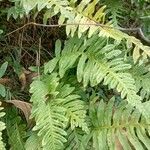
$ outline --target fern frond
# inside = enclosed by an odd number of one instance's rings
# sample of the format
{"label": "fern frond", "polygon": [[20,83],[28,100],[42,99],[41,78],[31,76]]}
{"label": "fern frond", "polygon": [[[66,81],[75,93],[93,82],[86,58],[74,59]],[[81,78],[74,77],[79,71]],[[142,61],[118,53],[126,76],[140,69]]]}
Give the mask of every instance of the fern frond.
{"label": "fern frond", "polygon": [[[28,0],[18,0],[20,1],[20,5],[24,8],[27,14],[34,8],[37,7],[39,11],[47,7],[47,11],[44,17],[46,19],[58,14],[60,14],[59,20],[58,22],[60,25],[64,23],[71,24],[78,24],[76,25],[67,25],[66,27],[66,31],[67,35],[69,35],[74,36],[74,35],[76,31],[78,32],[78,36],[80,37],[86,32],[90,38],[93,34],[98,33],[100,37],[101,36],[106,37],[110,37],[114,39],[118,42],[121,42],[125,38],[127,42],[127,46],[129,44],[130,45],[134,44],[136,48],[134,51],[142,50],[142,52],[140,56],[150,56],[150,49],[148,46],[144,46],[140,41],[134,37],[130,36],[127,34],[122,32],[115,28],[113,28],[113,25],[110,20],[110,22],[105,23],[105,5],[101,7],[99,7],[98,2],[99,4],[99,0],[83,0],[78,4],[77,5],[77,1],[59,0],[46,0],[42,1],[32,0],[34,1]],[[97,26],[97,22],[101,24],[101,26]],[[85,24],[93,24],[95,25],[88,25]],[[84,24],[86,25],[77,25],[79,24]]]}
{"label": "fern frond", "polygon": [[91,148],[88,143],[86,143],[91,137],[91,135],[89,134],[85,134],[85,132],[84,132],[79,128],[75,128],[73,131],[70,127],[67,131],[67,136],[68,134],[67,139],[67,144],[66,142],[64,150],[90,150]]}
{"label": "fern frond", "polygon": [[[1,121],[0,122],[0,150],[5,150],[5,148],[4,144],[2,140],[2,132],[5,128],[5,124]],[[6,114],[4,112],[0,112],[0,118],[4,116]],[[0,107],[0,111],[4,108]],[[0,105],[1,107],[1,103],[0,101]]]}
{"label": "fern frond", "polygon": [[[55,105],[55,96],[57,93],[55,90],[58,84],[58,78],[55,76],[57,75],[53,75],[49,77],[46,77],[47,81],[46,82],[40,81],[34,81],[31,86],[31,91],[29,92],[33,93],[31,100],[33,102],[32,117],[34,117],[36,122],[36,124],[33,130],[37,130],[38,132],[38,137],[39,135],[42,139],[42,143],[43,149],[52,149],[50,150],[60,149],[63,145],[64,142],[66,142],[65,135],[66,137],[66,132],[64,131],[66,119],[65,114],[65,109],[62,107]],[[49,96],[53,98],[50,99]]]}
{"label": "fern frond", "polygon": [[20,116],[18,116],[18,111],[15,109],[9,109],[8,111],[7,109],[6,120],[6,128],[10,149],[21,150],[19,149],[24,150],[25,150],[24,143],[24,141],[26,137],[26,126],[24,122],[22,122],[22,120]]}
{"label": "fern frond", "polygon": [[106,13],[107,11],[109,17],[114,25],[115,26],[119,26],[120,25],[118,20],[121,18],[123,18],[123,14],[124,10],[123,9],[123,5],[122,1],[118,0],[110,1],[112,0],[104,0],[103,3],[103,4],[107,6],[106,9]]}
{"label": "fern frond", "polygon": [[86,111],[85,102],[80,100],[80,96],[76,94],[72,94],[72,93],[74,90],[74,88],[72,87],[69,86],[71,85],[65,84],[67,85],[59,86],[58,92],[59,91],[58,97],[64,98],[65,99],[61,104],[66,110],[66,117],[71,119],[69,120],[71,127],[72,130],[76,128],[74,127],[81,127],[83,131],[88,132],[88,130],[87,125],[85,121],[86,115]]}
{"label": "fern frond", "polygon": [[90,116],[93,126],[92,134],[93,144],[93,148],[99,150],[108,150],[106,149],[112,150],[116,149],[117,144],[116,141],[119,142],[124,150],[129,150],[133,149],[140,150],[144,150],[146,146],[148,150],[150,146],[149,131],[149,129],[150,125],[149,120],[145,120],[145,119],[137,109],[134,109],[128,105],[125,101],[121,102],[118,106],[113,109],[114,105],[114,99],[113,99],[111,100],[110,100],[108,104],[107,104],[102,101],[98,104],[91,104],[91,111]]}
{"label": "fern frond", "polygon": [[[117,89],[117,91],[121,93],[121,95],[122,99],[126,98],[129,103],[133,106],[139,107],[138,108],[142,111],[144,111],[140,104],[141,104],[141,100],[140,96],[137,95],[136,92],[135,82],[132,76],[128,72],[128,71],[131,67],[131,65],[124,62],[122,57],[120,57],[121,52],[122,51],[118,50],[117,45],[113,44],[107,44],[105,39],[104,38],[100,38],[96,36],[94,36],[87,40],[83,38],[78,39],[77,37],[72,38],[66,42],[64,48],[58,57],[55,58],[45,65],[45,73],[48,72],[52,72],[55,68],[58,63],[59,65],[59,74],[61,78],[64,76],[65,72],[71,68],[76,66],[77,70],[77,78],[78,82],[83,82],[83,86],[86,87],[89,83],[92,87],[97,85],[103,81],[103,84],[108,86],[111,89]],[[56,61],[55,63],[53,62]]]}
{"label": "fern frond", "polygon": [[33,102],[32,117],[35,118],[36,124],[34,128],[32,129],[38,131],[38,135],[42,139],[42,143],[43,149],[49,149],[54,150],[61,149],[66,141],[66,136],[67,134],[65,130],[66,126],[71,122],[71,128],[73,129],[78,126],[82,128],[83,130],[87,130],[87,126],[85,122],[86,111],[84,105],[84,103],[78,98],[81,98],[77,95],[72,94],[74,88],[69,86],[70,85],[65,85],[59,84],[59,79],[55,73],[50,75],[45,75],[41,80],[37,80],[32,83],[30,92],[33,93],[32,96],[31,101]]}
{"label": "fern frond", "polygon": [[66,132],[64,130],[66,118],[64,117],[65,111],[62,107],[57,106],[45,105],[40,104],[36,110],[32,112],[32,116],[37,115],[35,116],[36,122],[36,126],[32,129],[35,130],[39,130],[38,135],[42,137],[43,139],[42,141],[43,149],[60,149],[63,145],[62,143],[66,142],[66,140],[64,137],[66,136]]}

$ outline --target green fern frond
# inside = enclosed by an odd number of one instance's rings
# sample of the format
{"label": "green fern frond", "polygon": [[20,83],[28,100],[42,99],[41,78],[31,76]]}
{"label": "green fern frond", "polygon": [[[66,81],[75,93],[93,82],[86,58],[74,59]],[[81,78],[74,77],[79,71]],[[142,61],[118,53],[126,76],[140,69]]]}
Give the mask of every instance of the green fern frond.
{"label": "green fern frond", "polygon": [[22,120],[20,116],[18,116],[18,111],[15,109],[9,109],[8,111],[7,109],[6,120],[6,129],[8,138],[8,142],[10,147],[10,149],[17,150],[25,150],[24,143],[25,143],[26,133],[26,126],[24,122]]}
{"label": "green fern frond", "polygon": [[75,127],[81,127],[83,131],[88,132],[88,130],[87,125],[85,121],[86,115],[86,111],[85,102],[80,100],[80,96],[76,94],[72,94],[72,93],[74,90],[74,88],[72,87],[69,86],[71,85],[65,84],[67,85],[59,86],[58,92],[59,90],[59,94],[57,96],[65,99],[61,104],[66,110],[66,117],[70,119],[69,120],[71,127],[72,131]]}
{"label": "green fern frond", "polygon": [[[0,150],[5,150],[5,148],[4,144],[2,140],[2,132],[5,128],[5,124],[1,121],[0,122]],[[6,114],[4,112],[0,112],[0,118],[4,116]],[[0,111],[4,108],[0,107]],[[1,103],[0,101],[0,105],[1,107]]]}
{"label": "green fern frond", "polygon": [[[99,0],[82,0],[78,5],[76,1],[60,0],[45,0],[41,1],[33,0],[18,0],[20,1],[20,5],[24,8],[27,14],[33,9],[37,6],[38,11],[39,11],[45,8],[47,9],[47,11],[44,17],[45,19],[53,16],[59,14],[59,18],[58,22],[60,25],[64,23],[71,24],[77,24],[75,25],[67,25],[66,27],[66,31],[67,35],[71,35],[73,37],[76,31],[78,32],[78,36],[80,37],[85,33],[87,33],[89,38],[90,37],[96,33],[103,37],[110,37],[114,39],[118,42],[121,42],[125,38],[127,42],[127,46],[129,44],[130,45],[134,44],[137,48],[133,50],[135,51],[142,50],[142,52],[140,56],[150,56],[150,49],[148,46],[144,46],[140,41],[134,37],[130,36],[127,34],[122,32],[115,28],[113,28],[113,25],[110,20],[110,22],[105,23],[105,5],[101,7],[98,6]],[[97,26],[97,23],[103,24],[101,26]],[[87,24],[95,24],[93,25],[85,25]],[[86,24],[84,25],[77,25],[79,24]]]}
{"label": "green fern frond", "polygon": [[67,118],[65,116],[65,110],[63,107],[56,105],[58,100],[55,100],[55,96],[59,93],[55,92],[55,91],[58,84],[58,79],[56,76],[56,74],[51,75],[53,76],[49,76],[45,77],[46,81],[46,82],[38,80],[32,83],[30,92],[33,93],[31,100],[33,102],[32,115],[32,119],[34,116],[36,123],[36,124],[33,130],[37,130],[38,132],[38,137],[39,135],[42,139],[42,143],[43,149],[49,149],[53,150],[60,149],[63,145],[64,142],[66,142],[65,135],[66,137],[66,132],[64,131],[65,125],[66,120],[67,122]]}
{"label": "green fern frond", "polygon": [[35,118],[36,124],[33,130],[38,131],[38,137],[39,135],[42,139],[42,143],[43,149],[49,149],[54,150],[61,149],[66,141],[66,137],[67,133],[66,134],[65,128],[67,127],[68,121],[71,122],[71,128],[73,129],[78,126],[87,131],[88,130],[87,126],[85,122],[85,118],[86,114],[85,105],[80,99],[79,95],[72,94],[74,88],[69,86],[70,85],[65,85],[59,84],[59,79],[55,73],[50,75],[46,75],[41,78],[41,80],[37,80],[32,83],[30,92],[33,93],[32,96],[31,100],[33,103],[32,114],[32,118]]}
{"label": "green fern frond", "polygon": [[91,149],[91,145],[89,143],[85,143],[91,138],[91,135],[89,134],[85,134],[85,132],[84,132],[79,128],[75,128],[73,131],[70,127],[67,131],[67,144],[66,142],[64,150],[86,150],[84,149],[89,150]]}
{"label": "green fern frond", "polygon": [[121,0],[113,0],[115,1],[109,0],[104,0],[103,3],[103,4],[107,6],[106,9],[106,13],[107,11],[109,17],[114,25],[115,26],[119,26],[120,25],[118,20],[121,18],[123,18],[123,12],[124,12],[123,8],[123,4]]}
{"label": "green fern frond", "polygon": [[49,62],[45,65],[45,73],[49,72],[51,73],[55,68],[58,63],[59,65],[59,74],[61,78],[64,76],[65,72],[71,68],[76,66],[77,68],[77,78],[78,82],[83,82],[83,86],[86,87],[89,83],[92,87],[97,85],[103,81],[103,84],[108,86],[111,89],[117,89],[117,91],[121,93],[121,98],[124,99],[126,98],[129,103],[133,106],[137,106],[141,111],[145,111],[140,106],[141,102],[141,98],[136,93],[136,89],[135,82],[132,76],[128,72],[128,71],[131,67],[131,65],[124,62],[122,57],[120,57],[121,52],[122,51],[118,50],[117,45],[113,44],[107,44],[105,39],[104,38],[100,38],[96,36],[94,36],[89,39],[81,38],[79,39],[76,37],[70,39],[66,42],[62,52],[58,52],[60,53],[60,55]]}
{"label": "green fern frond", "polygon": [[[66,137],[66,133],[64,130],[66,118],[63,116],[65,116],[65,112],[64,108],[57,106],[45,105],[43,102],[43,106],[41,103],[35,111],[33,110],[32,112],[32,116],[35,116],[36,121],[36,125],[33,129],[35,132],[35,130],[39,130],[38,135],[39,136],[43,138],[42,142],[43,148],[44,149],[60,149],[64,142],[66,142],[65,135]],[[35,109],[34,107],[33,109]]]}
{"label": "green fern frond", "polygon": [[116,141],[119,143],[124,150],[129,150],[134,149],[139,150],[143,150],[147,147],[148,150],[150,146],[149,131],[149,129],[150,125],[149,120],[145,120],[145,119],[137,109],[134,109],[128,105],[127,105],[125,101],[119,104],[119,106],[115,107],[114,106],[114,99],[111,100],[110,100],[108,104],[107,104],[102,101],[98,104],[93,104],[91,103],[90,113],[90,117],[93,125],[93,130],[90,132],[94,135],[92,135],[93,143],[93,148],[99,150],[108,150],[106,149],[112,150],[116,149],[117,144]]}

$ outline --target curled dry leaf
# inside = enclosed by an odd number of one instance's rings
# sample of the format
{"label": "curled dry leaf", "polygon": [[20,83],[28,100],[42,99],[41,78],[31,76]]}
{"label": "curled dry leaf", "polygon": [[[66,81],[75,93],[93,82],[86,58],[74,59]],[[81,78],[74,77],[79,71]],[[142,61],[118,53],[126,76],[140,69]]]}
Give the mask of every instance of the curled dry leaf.
{"label": "curled dry leaf", "polygon": [[7,103],[15,105],[14,106],[22,111],[28,123],[29,123],[29,117],[31,113],[31,111],[32,105],[30,103],[18,100],[9,100],[11,101],[6,101],[1,103]]}
{"label": "curled dry leaf", "polygon": [[21,110],[22,110],[22,111],[24,114],[27,121],[28,122],[29,121],[29,117],[31,113],[31,111],[32,105],[29,103],[23,101],[17,100],[12,100],[8,102],[13,104],[13,105]]}

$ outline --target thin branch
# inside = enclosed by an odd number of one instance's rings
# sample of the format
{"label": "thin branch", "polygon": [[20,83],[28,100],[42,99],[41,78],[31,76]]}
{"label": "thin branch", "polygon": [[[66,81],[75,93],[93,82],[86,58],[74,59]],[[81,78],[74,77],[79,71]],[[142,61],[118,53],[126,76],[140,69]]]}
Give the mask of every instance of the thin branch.
{"label": "thin branch", "polygon": [[105,27],[109,28],[116,29],[124,31],[136,31],[140,28],[117,28],[101,24],[97,23],[76,23],[62,24],[55,24],[51,25],[41,24],[33,22],[30,22],[26,24],[21,27],[20,27],[15,30],[14,30],[11,32],[5,35],[5,36],[9,36],[9,35],[14,33],[26,27],[26,26],[33,25],[43,27],[58,27],[67,26],[71,25],[69,26],[76,25],[74,26],[78,25],[81,25],[86,26],[84,25],[95,26]]}
{"label": "thin branch", "polygon": [[[85,25],[93,26],[91,25],[96,26],[106,27],[106,25],[95,23],[96,24],[92,23],[81,23],[83,24],[79,23],[75,23],[63,24],[55,24],[51,25],[41,24],[33,22],[30,22],[26,24],[21,27],[20,27],[15,30],[14,30],[11,32],[5,35],[6,36],[8,36],[26,27],[26,26],[33,25],[43,27],[57,27],[68,26],[71,25],[69,26],[75,25],[77,26],[80,25],[86,26]],[[113,27],[107,26],[108,28],[112,28]]]}
{"label": "thin branch", "polygon": [[43,27],[56,27],[69,26],[73,26],[73,25],[77,26],[81,25],[86,26],[84,25],[93,26],[98,26],[107,28],[114,29],[122,31],[125,31],[123,32],[128,31],[137,32],[143,40],[150,44],[150,40],[146,37],[145,37],[143,32],[141,28],[140,27],[132,28],[125,28],[117,27],[113,27],[106,25],[98,23],[72,23],[66,24],[68,23],[64,24],[57,24],[49,25],[41,24],[33,22],[30,22],[26,24],[21,27],[20,27],[15,30],[14,30],[11,32],[5,35],[6,36],[8,36],[26,27],[26,26],[33,25]]}
{"label": "thin branch", "polygon": [[150,39],[146,38],[141,28],[139,28],[138,32],[141,38],[146,42],[150,44]]}

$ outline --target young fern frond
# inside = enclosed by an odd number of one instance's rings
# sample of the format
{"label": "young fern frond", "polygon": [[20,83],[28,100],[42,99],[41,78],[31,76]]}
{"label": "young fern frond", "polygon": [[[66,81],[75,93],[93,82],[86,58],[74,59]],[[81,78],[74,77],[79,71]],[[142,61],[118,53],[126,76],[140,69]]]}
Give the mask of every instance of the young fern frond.
{"label": "young fern frond", "polygon": [[102,101],[96,103],[98,104],[95,104],[91,103],[90,112],[90,118],[92,122],[92,131],[91,131],[94,149],[99,150],[108,150],[106,149],[112,150],[116,149],[117,144],[116,141],[118,141],[121,145],[124,150],[130,150],[134,149],[139,150],[144,150],[145,148],[149,149],[150,145],[149,133],[150,135],[149,129],[150,125],[149,120],[145,120],[145,119],[138,110],[131,107],[124,101],[119,104],[119,106],[115,107],[114,106],[114,100],[113,98],[109,101],[108,105]]}
{"label": "young fern frond", "polygon": [[[4,144],[2,140],[2,132],[5,128],[5,124],[1,121],[0,122],[0,150],[5,150],[5,148]],[[6,114],[4,112],[0,112],[0,118],[4,116]],[[0,107],[0,111],[4,108]],[[1,103],[0,101],[0,105],[1,107]]]}
{"label": "young fern frond", "polygon": [[32,129],[38,131],[38,136],[43,139],[42,140],[42,145],[43,149],[47,150],[48,149],[54,150],[61,149],[66,141],[66,137],[67,133],[66,133],[65,129],[67,126],[67,124],[71,125],[72,130],[76,127],[81,127],[83,130],[88,131],[88,130],[87,126],[85,122],[86,112],[84,104],[80,99],[79,95],[73,94],[74,88],[69,86],[70,85],[65,85],[59,84],[59,78],[58,78],[56,73],[53,74],[49,75],[42,76],[44,77],[40,80],[37,80],[32,83],[30,92],[33,93],[32,96],[31,101],[33,102],[32,117],[35,118],[36,124],[34,128]]}
{"label": "young fern frond", "polygon": [[[141,55],[138,56],[145,56],[144,60],[146,56],[150,57],[150,49],[148,46],[144,46],[140,41],[134,37],[130,36],[127,34],[122,32],[115,28],[113,28],[113,25],[110,20],[110,22],[105,23],[105,4],[103,7],[99,7],[98,2],[99,4],[99,0],[82,0],[78,5],[77,1],[59,0],[42,0],[44,1],[38,0],[19,0],[18,3],[22,6],[26,13],[27,14],[33,9],[37,6],[38,11],[39,11],[46,8],[47,12],[45,13],[44,20],[46,20],[51,17],[55,15],[59,15],[59,19],[58,22],[60,25],[64,23],[71,24],[76,24],[74,25],[67,25],[66,27],[66,31],[67,35],[69,35],[74,36],[74,35],[76,31],[78,32],[78,36],[80,37],[86,32],[90,38],[93,34],[98,33],[99,36],[106,37],[110,37],[114,39],[118,42],[121,42],[125,38],[127,42],[127,46],[131,46],[134,43],[135,47],[134,51],[136,52],[142,50]],[[102,25],[96,25],[100,23]],[[84,25],[79,25],[79,24],[83,24]]]}
{"label": "young fern frond", "polygon": [[119,56],[121,53],[120,49],[119,51],[116,44],[107,44],[105,39],[104,38],[100,38],[96,36],[94,36],[87,40],[83,38],[78,39],[77,37],[72,38],[67,41],[61,53],[60,51],[60,47],[61,47],[59,42],[56,43],[56,48],[59,47],[59,50],[54,50],[57,52],[56,57],[49,62],[45,65],[45,73],[49,72],[50,73],[54,70],[57,64],[59,64],[59,66],[58,71],[61,78],[64,76],[65,72],[71,68],[76,66],[77,70],[77,78],[78,82],[83,82],[83,86],[86,88],[89,83],[92,87],[97,85],[102,82],[103,82],[104,85],[109,85],[107,86],[111,89],[117,89],[117,91],[121,93],[121,98],[124,99],[126,98],[129,103],[133,106],[136,106],[142,113],[144,110],[140,104],[141,104],[141,97],[136,94],[136,90],[135,83],[134,79],[128,71],[131,67],[131,65],[130,64],[126,64],[121,56]]}

